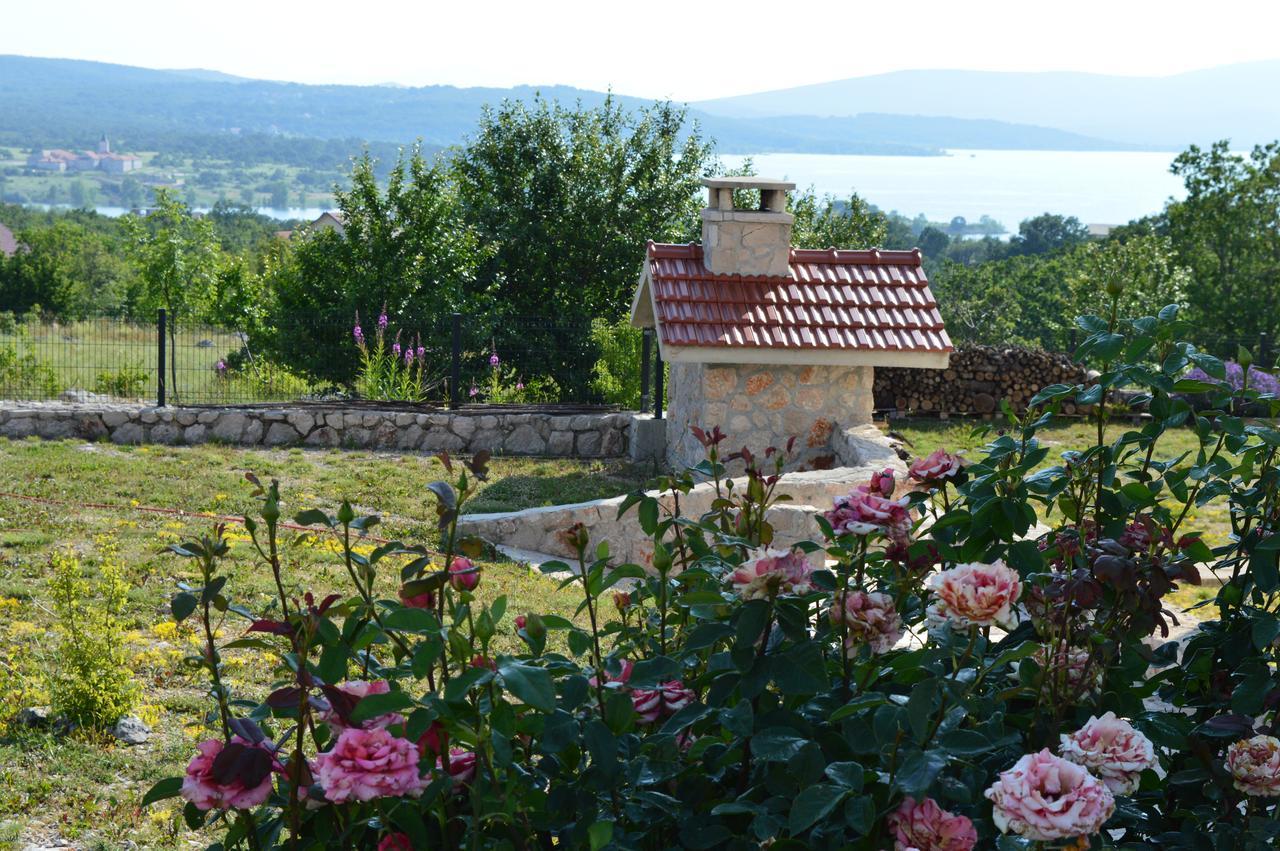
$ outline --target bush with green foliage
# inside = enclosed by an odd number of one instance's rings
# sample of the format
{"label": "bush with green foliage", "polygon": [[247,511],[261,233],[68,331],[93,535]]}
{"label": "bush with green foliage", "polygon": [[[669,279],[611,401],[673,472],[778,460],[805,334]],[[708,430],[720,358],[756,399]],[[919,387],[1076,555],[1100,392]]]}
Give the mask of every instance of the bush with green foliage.
{"label": "bush with green foliage", "polygon": [[57,394],[62,387],[58,374],[24,344],[28,333],[25,327],[19,326],[10,340],[0,342],[0,397],[21,398],[33,395],[37,398],[46,398]]}
{"label": "bush with green foliage", "polygon": [[[519,600],[477,601],[479,541],[458,536],[457,520],[486,471],[484,456],[461,466],[441,455],[447,479],[428,485],[438,513],[439,548],[395,542],[357,547],[378,521],[343,502],[332,511],[306,510],[293,520],[333,539],[351,586],[322,600],[279,557],[282,502],[277,484],[258,487],[263,509],[245,524],[280,595],[254,613],[233,603],[223,530],[170,548],[196,566],[200,580],[172,598],[175,618],[197,616],[208,645],[199,662],[211,679],[215,730],[182,777],[159,781],[143,802],[185,796],[188,824],[213,826],[223,848],[573,847],[662,848],[1037,849],[1268,849],[1280,841],[1280,567],[1280,431],[1229,413],[1233,391],[1184,375],[1193,366],[1221,380],[1224,364],[1184,342],[1177,307],[1122,320],[1114,299],[1107,314],[1082,316],[1080,356],[1099,373],[1089,384],[1047,386],[969,462],[940,450],[901,471],[879,471],[816,517],[823,540],[781,547],[771,520],[785,496],[787,447],[722,456],[720,429],[694,431],[709,453],[697,468],[661,478],[624,502],[653,548],[650,567],[620,562],[580,524],[560,534],[573,562],[543,565],[582,597],[577,620],[523,610]],[[1066,401],[1094,407],[1099,439],[1047,466],[1052,449],[1036,437]],[[233,694],[222,674],[222,650],[235,647],[269,655],[280,675],[264,701]],[[1169,596],[1181,584],[1199,584],[1201,568],[1222,578],[1208,618],[1176,638]],[[1228,512],[1234,535],[1211,545],[1189,526],[1192,508],[1213,504]],[[1124,387],[1151,416],[1117,436],[1105,425],[1132,413],[1111,393]],[[678,508],[699,479],[719,495],[705,515],[685,516]],[[1166,453],[1161,437],[1190,428],[1199,444],[1190,456]],[[219,643],[212,625],[225,614],[244,618],[247,634]],[[1198,415],[1180,396],[1213,393],[1224,406]],[[500,653],[492,642],[500,630],[520,637],[522,650]],[[375,578],[390,573],[400,585],[396,600],[376,593]],[[1279,416],[1280,398],[1241,391]],[[745,463],[745,478],[727,479],[728,462]]]}
{"label": "bush with green foliage", "polygon": [[[592,391],[607,403],[619,405],[625,409],[636,410],[641,406],[641,358],[643,342],[643,331],[633,327],[628,319],[611,322],[597,317],[591,324],[591,339],[600,352],[600,356],[594,365],[591,382]],[[650,357],[656,357],[656,352],[652,352]]]}
{"label": "bush with green foliage", "polygon": [[130,399],[143,397],[151,381],[151,374],[138,363],[111,370],[98,371],[94,381],[94,392],[101,394]]}
{"label": "bush with green foliage", "polygon": [[125,645],[123,616],[128,590],[115,541],[106,537],[97,538],[97,575],[91,578],[86,572],[79,556],[70,551],[55,552],[51,557],[50,589],[57,618],[57,648],[50,658],[49,692],[53,709],[78,724],[99,727],[111,725],[134,707],[140,695],[139,685],[133,680]]}

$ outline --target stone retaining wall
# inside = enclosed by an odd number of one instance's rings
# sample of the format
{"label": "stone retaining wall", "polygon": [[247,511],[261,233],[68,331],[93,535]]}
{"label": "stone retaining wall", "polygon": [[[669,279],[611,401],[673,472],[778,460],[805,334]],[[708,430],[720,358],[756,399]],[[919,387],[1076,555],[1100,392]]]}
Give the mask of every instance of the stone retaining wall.
{"label": "stone retaining wall", "polygon": [[12,402],[0,404],[0,436],[107,440],[120,444],[193,444],[214,441],[237,445],[274,447],[295,445],[431,452],[446,450],[465,454],[485,450],[498,454],[592,458],[626,456],[632,415],[623,413],[559,415],[547,413],[498,413],[377,411],[311,407],[249,408],[222,408],[144,407],[123,405]]}

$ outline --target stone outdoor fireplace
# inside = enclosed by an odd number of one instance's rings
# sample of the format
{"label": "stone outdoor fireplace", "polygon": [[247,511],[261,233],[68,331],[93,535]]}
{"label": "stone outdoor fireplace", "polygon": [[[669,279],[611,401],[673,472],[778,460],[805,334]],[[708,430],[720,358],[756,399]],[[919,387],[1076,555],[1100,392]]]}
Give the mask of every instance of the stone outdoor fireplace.
{"label": "stone outdoor fireplace", "polygon": [[[660,355],[671,366],[666,433],[666,461],[676,467],[698,463],[704,451],[689,431],[690,425],[719,426],[728,434],[727,448],[782,446],[794,435],[799,466],[857,466],[844,435],[871,422],[874,366],[946,368],[952,347],[921,265],[921,252],[840,249],[806,250],[791,248],[792,215],[786,212],[786,197],[794,183],[748,176],[704,179],[708,191],[701,245],[648,244],[644,268],[632,306],[632,325],[656,329]],[[733,194],[741,189],[760,194],[757,209],[736,208]]]}

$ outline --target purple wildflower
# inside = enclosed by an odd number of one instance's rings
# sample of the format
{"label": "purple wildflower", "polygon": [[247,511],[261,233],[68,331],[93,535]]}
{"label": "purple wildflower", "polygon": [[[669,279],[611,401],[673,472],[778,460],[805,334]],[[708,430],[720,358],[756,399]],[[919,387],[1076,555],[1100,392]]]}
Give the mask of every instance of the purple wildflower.
{"label": "purple wildflower", "polygon": [[518,391],[523,391],[525,386],[522,382],[517,382],[515,389]]}
{"label": "purple wildflower", "polygon": [[228,367],[224,360],[220,359],[215,363],[215,368],[219,375],[222,376],[227,372]]}
{"label": "purple wildflower", "polygon": [[363,345],[364,341],[364,335],[361,326],[358,324],[353,327],[353,335],[355,342],[359,345]]}
{"label": "purple wildflower", "polygon": [[419,345],[416,350],[416,355],[419,361],[423,360],[425,353],[425,347]]}
{"label": "purple wildflower", "polygon": [[378,331],[385,331],[388,325],[388,317],[384,310],[380,314],[377,321]]}
{"label": "purple wildflower", "polygon": [[411,347],[406,347],[404,351],[404,360],[406,365],[411,365],[414,360],[414,349]]}
{"label": "purple wildflower", "polygon": [[[1229,360],[1224,363],[1225,371],[1225,380],[1214,379],[1198,367],[1193,368],[1184,377],[1188,379],[1220,384],[1225,384],[1235,391],[1241,391],[1244,386],[1244,370],[1238,362]],[[1249,388],[1264,394],[1280,395],[1280,380],[1270,374],[1251,366],[1249,370]]]}
{"label": "purple wildflower", "polygon": [[392,345],[392,355],[398,358],[401,352],[401,345],[397,342]]}
{"label": "purple wildflower", "polygon": [[500,362],[499,356],[494,352],[489,359],[489,363],[491,367],[497,367]]}
{"label": "purple wildflower", "polygon": [[478,388],[474,385],[472,385],[469,392],[469,396],[473,398],[477,396],[479,392]]}

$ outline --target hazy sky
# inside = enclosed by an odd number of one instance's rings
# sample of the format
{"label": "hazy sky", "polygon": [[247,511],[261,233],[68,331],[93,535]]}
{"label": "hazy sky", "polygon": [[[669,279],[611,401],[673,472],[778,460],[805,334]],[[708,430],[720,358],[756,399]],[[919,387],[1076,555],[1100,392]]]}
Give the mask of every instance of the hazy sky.
{"label": "hazy sky", "polygon": [[251,77],[307,82],[485,85],[566,84],[644,96],[694,100],[909,68],[961,68],[991,70],[1075,70],[1137,75],[1160,74],[1280,56],[1274,38],[1247,36],[1280,32],[1280,3],[1275,0],[1069,0],[944,0],[811,2],[807,0],[709,2],[662,0],[568,2],[560,0],[391,1],[179,0],[59,0],[55,4],[2,0],[0,53],[77,58],[163,68],[203,67]]}

